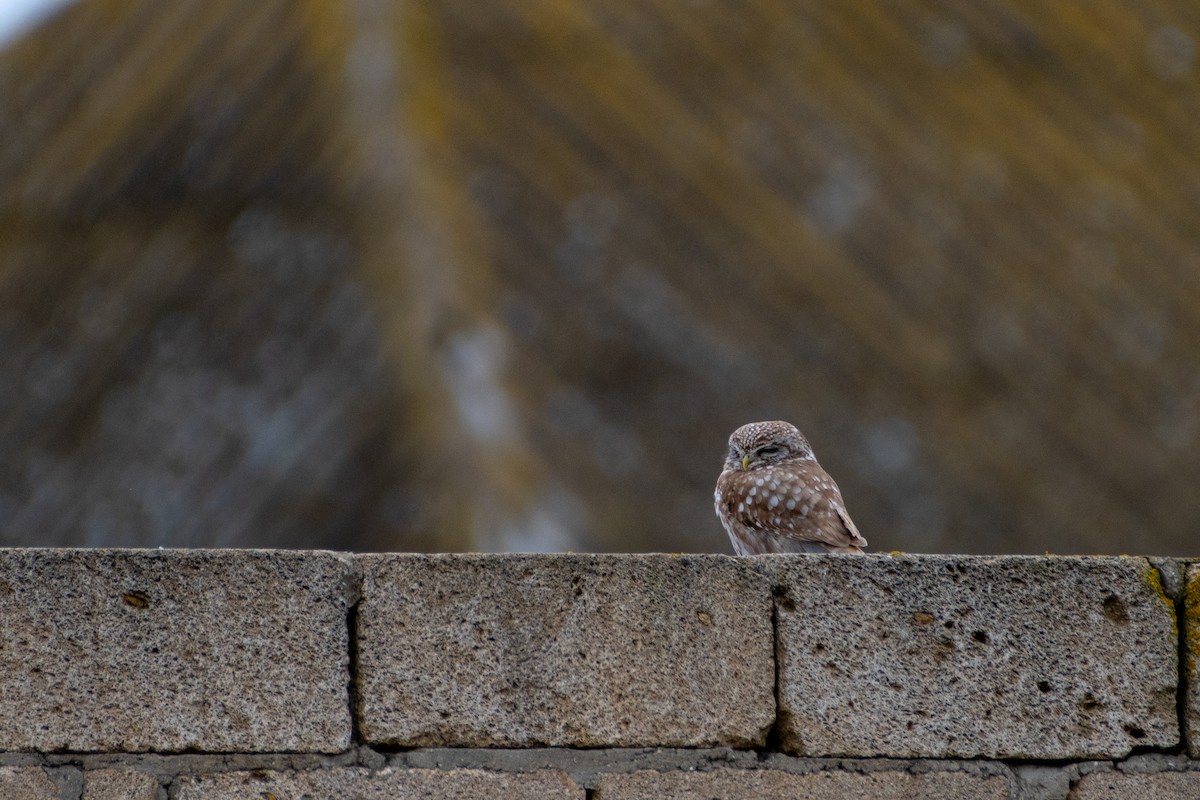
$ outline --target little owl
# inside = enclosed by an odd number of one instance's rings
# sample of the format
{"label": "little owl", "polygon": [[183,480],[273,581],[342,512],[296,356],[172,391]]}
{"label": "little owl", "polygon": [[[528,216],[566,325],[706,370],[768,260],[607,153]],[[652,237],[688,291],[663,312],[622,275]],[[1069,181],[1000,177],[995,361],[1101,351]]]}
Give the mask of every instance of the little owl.
{"label": "little owl", "polygon": [[738,555],[799,552],[838,552],[859,553],[867,544],[848,514],[838,487],[817,461],[808,442],[796,427],[782,420],[745,424],[730,435],[728,453],[715,490],[716,511]]}

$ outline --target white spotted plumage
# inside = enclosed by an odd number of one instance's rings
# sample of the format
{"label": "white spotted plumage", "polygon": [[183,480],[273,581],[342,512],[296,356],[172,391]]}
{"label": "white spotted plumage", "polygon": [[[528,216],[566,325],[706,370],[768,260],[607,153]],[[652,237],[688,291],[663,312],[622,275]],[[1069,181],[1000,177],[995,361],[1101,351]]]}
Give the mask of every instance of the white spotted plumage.
{"label": "white spotted plumage", "polygon": [[737,429],[729,438],[729,449],[714,495],[717,513],[738,555],[787,552],[860,552],[867,544],[849,516],[837,485],[817,462],[806,439],[792,424],[780,421],[749,423]]}

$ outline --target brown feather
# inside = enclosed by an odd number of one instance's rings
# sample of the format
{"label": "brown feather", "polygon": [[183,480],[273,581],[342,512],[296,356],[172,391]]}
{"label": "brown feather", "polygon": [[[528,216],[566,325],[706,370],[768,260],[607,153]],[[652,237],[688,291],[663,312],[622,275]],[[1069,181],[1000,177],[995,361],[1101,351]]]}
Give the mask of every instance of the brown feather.
{"label": "brown feather", "polygon": [[[756,423],[742,428],[731,437],[731,455],[718,479],[715,498],[717,512],[738,554],[781,552],[859,552],[867,543],[849,516],[838,486],[816,461],[800,433],[786,423]],[[772,436],[790,437],[794,434],[803,445],[795,456],[783,446],[783,457],[744,469],[733,453],[775,445]],[[749,429],[744,448],[735,437]],[[779,434],[767,426],[785,426]]]}

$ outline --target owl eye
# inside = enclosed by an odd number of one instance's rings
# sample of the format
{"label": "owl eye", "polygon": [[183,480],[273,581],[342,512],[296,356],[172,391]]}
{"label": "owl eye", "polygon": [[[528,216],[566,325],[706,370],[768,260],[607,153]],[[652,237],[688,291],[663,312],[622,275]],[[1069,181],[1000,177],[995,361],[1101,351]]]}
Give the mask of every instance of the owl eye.
{"label": "owl eye", "polygon": [[769,457],[776,455],[780,452],[780,448],[773,445],[761,448],[757,451],[760,456]]}

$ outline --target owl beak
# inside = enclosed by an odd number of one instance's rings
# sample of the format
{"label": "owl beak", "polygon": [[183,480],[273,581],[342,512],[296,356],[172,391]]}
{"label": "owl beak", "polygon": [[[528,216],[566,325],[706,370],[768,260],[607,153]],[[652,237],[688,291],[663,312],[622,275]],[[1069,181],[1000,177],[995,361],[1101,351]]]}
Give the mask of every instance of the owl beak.
{"label": "owl beak", "polygon": [[742,469],[747,471],[748,465],[750,459],[749,454],[743,454],[741,461]]}

